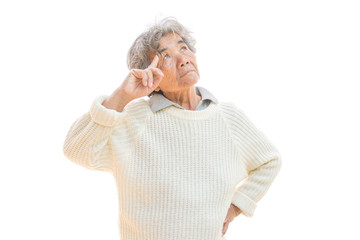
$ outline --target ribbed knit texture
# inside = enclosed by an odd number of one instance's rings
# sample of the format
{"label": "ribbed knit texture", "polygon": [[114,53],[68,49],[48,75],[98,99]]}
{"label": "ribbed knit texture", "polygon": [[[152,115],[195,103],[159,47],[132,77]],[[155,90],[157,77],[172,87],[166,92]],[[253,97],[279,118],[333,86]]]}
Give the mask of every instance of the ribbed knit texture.
{"label": "ribbed knit texture", "polygon": [[[138,99],[129,103],[122,112],[107,109],[101,105],[106,96],[101,96],[94,100],[89,112],[77,120],[70,129],[64,145],[64,153],[71,160],[87,168],[113,173],[117,185],[119,201],[119,227],[121,240],[222,240],[222,229],[224,220],[231,203],[240,208],[245,216],[252,216],[257,203],[266,192],[279,171],[281,164],[279,153],[266,137],[252,124],[243,112],[230,103],[211,103],[205,110],[191,111],[170,106],[153,114],[146,99]],[[236,186],[243,180],[245,180],[237,189]]]}

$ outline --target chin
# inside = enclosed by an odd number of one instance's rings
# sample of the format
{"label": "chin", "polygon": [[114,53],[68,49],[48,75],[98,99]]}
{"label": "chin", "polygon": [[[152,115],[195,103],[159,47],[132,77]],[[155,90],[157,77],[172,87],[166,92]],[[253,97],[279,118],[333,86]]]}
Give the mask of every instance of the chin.
{"label": "chin", "polygon": [[189,74],[179,81],[186,83],[184,82],[189,83],[195,84],[197,83],[199,79],[199,75],[198,74],[194,72],[193,74]]}
{"label": "chin", "polygon": [[199,79],[197,78],[193,78],[191,79],[183,80],[182,83],[184,84],[181,84],[185,87],[190,87],[194,85],[198,82]]}

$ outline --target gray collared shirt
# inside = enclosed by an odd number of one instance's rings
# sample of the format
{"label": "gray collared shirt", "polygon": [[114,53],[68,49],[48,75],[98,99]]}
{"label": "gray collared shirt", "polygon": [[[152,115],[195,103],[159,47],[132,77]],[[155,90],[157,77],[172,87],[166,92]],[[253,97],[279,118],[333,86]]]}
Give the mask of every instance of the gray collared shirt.
{"label": "gray collared shirt", "polygon": [[[166,98],[163,94],[159,93],[155,93],[150,97],[149,102],[150,107],[153,112],[156,112],[169,106],[173,105],[182,109],[186,109],[185,108],[176,103],[173,102]],[[211,102],[212,101],[217,104],[218,100],[206,89],[205,88],[196,86],[195,89],[196,89],[196,93],[197,95],[202,97],[201,101],[200,101],[195,110],[196,111],[205,109]]]}

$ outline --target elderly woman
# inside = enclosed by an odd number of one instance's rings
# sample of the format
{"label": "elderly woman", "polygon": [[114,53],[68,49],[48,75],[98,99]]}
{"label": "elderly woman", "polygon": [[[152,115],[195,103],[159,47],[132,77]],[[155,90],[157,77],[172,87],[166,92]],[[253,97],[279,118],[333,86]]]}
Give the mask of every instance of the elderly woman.
{"label": "elderly woman", "polygon": [[200,77],[195,55],[194,40],[186,29],[174,19],[167,18],[150,28],[136,39],[129,51],[128,57],[129,73],[121,85],[109,96],[100,96],[95,99],[88,112],[76,121],[69,130],[64,146],[64,153],[71,160],[87,168],[111,172],[116,180],[119,202],[119,227],[121,240],[215,240],[226,239],[224,235],[230,222],[241,213],[246,216],[253,216],[256,204],[267,191],[279,171],[281,162],[279,153],[266,137],[251,123],[244,113],[231,103],[220,102],[205,88],[195,86]]}

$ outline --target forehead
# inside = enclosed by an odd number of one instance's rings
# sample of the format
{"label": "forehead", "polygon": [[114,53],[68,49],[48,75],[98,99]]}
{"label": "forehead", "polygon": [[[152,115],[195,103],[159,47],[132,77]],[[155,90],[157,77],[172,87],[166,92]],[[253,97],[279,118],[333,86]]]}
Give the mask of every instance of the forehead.
{"label": "forehead", "polygon": [[178,44],[178,42],[182,40],[182,39],[178,34],[174,33],[169,33],[160,38],[159,43],[159,49],[168,48],[170,48]]}

